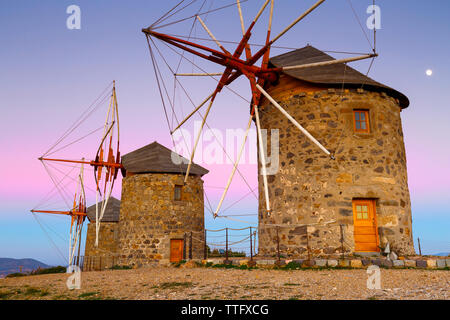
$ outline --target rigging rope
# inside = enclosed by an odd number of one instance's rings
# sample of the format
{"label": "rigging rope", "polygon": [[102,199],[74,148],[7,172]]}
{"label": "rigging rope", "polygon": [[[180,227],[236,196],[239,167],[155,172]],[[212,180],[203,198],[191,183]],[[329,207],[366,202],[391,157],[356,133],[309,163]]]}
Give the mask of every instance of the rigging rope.
{"label": "rigging rope", "polygon": [[46,230],[45,230],[40,222],[34,213],[33,212],[33,216],[34,218],[40,226],[44,233],[46,235],[48,239],[55,248],[60,256],[64,262],[64,263],[68,263],[68,261],[64,256],[56,245],[48,234]]}
{"label": "rigging rope", "polygon": [[[94,111],[98,109],[98,108],[109,96],[110,95],[104,96],[113,83],[112,81],[94,101],[77,119],[63,134],[55,143],[55,144],[50,147],[43,155],[42,157],[46,156],[51,151],[60,143],[65,139],[85,121]],[[102,99],[97,104],[97,102],[101,97]]]}
{"label": "rigging rope", "polygon": [[[221,147],[224,153],[231,162],[233,161],[222,144],[217,137],[214,132],[209,125],[207,121],[205,121],[205,124],[212,134],[217,142]],[[169,70],[174,74],[176,73],[172,69],[155,43],[151,37],[150,39],[164,62]],[[237,168],[239,174],[249,189],[251,193],[253,193],[256,199],[258,199],[257,196],[254,192],[255,188],[251,188],[249,184],[243,175],[241,171]],[[191,103],[192,103],[194,107],[196,106],[190,97],[182,84],[181,84],[177,78],[178,82]],[[161,78],[162,78],[160,71],[158,66],[155,66],[158,68],[158,72]],[[187,58],[177,52],[175,53],[179,54],[182,58],[186,59]],[[211,205],[208,198],[206,194],[207,201],[210,207]],[[175,112],[173,107],[171,103],[172,108],[172,112]],[[178,124],[179,124],[178,118],[175,117]],[[164,81],[162,79],[163,86],[165,87]],[[210,209],[211,213],[213,211],[211,207]],[[188,142],[185,141],[186,147]],[[197,112],[203,117],[199,111]],[[168,96],[168,98],[170,104],[170,99]],[[189,59],[188,61],[192,63]],[[183,137],[184,140],[184,134]],[[169,128],[170,130],[170,125]]]}
{"label": "rigging rope", "polygon": [[[225,9],[229,7],[237,5],[237,3],[231,3],[233,4],[226,5],[222,7],[216,8],[205,12],[190,16],[189,17],[174,21],[157,27],[153,27],[152,29],[154,30],[168,26],[185,21],[196,17],[214,12]],[[248,1],[250,0],[242,0],[239,2],[243,3]]]}

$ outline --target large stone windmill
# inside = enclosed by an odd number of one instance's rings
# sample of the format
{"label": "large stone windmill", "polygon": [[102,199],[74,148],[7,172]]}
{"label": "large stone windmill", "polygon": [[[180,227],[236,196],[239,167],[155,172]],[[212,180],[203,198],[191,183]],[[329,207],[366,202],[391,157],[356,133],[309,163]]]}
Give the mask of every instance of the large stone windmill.
{"label": "large stone windmill", "polygon": [[[261,126],[267,130],[278,129],[279,141],[279,171],[268,178],[269,196],[272,200],[272,214],[267,215],[262,191],[260,193],[259,218],[259,252],[263,255],[274,255],[277,249],[277,225],[281,252],[297,255],[305,254],[308,246],[317,254],[331,254],[341,251],[340,224],[344,227],[345,245],[350,252],[377,252],[389,242],[391,248],[402,254],[414,254],[411,225],[411,209],[407,178],[406,160],[400,112],[410,104],[408,98],[401,93],[369,78],[344,64],[331,65],[283,72],[277,85],[268,85],[264,88],[282,107],[335,155],[336,161],[331,161],[302,134],[267,100],[261,103]],[[270,59],[270,65],[279,68],[303,64],[335,60],[320,50],[309,46]],[[260,173],[259,189],[263,190],[263,179]]]}
{"label": "large stone windmill", "polygon": [[[180,7],[181,2],[150,26],[142,30],[146,36],[162,103],[170,133],[174,133],[195,114],[200,113],[202,120],[192,148],[184,182],[188,183],[189,173],[198,143],[216,98],[226,88],[235,93],[229,86],[241,77],[249,81],[250,113],[245,136],[218,205],[212,214],[216,217],[220,216],[223,202],[237,169],[252,123],[256,126],[259,156],[259,254],[268,256],[280,251],[289,256],[302,255],[313,250],[315,254],[333,254],[340,251],[363,252],[376,252],[388,245],[399,253],[410,254],[414,252],[412,240],[410,200],[407,184],[406,163],[400,116],[400,111],[409,105],[408,99],[401,93],[375,81],[347,66],[348,63],[377,57],[375,28],[371,53],[337,60],[310,46],[269,59],[275,43],[323,4],[326,0],[319,0],[273,37],[272,26],[274,19],[274,0],[265,0],[254,19],[246,27],[240,0],[235,1],[243,35],[232,41],[220,41],[205,21],[209,13],[221,11],[233,5],[205,11],[200,7],[196,14],[176,20],[171,18],[191,5]],[[199,104],[195,103],[179,80],[180,76],[215,77],[213,92]],[[279,155],[280,167],[276,173],[268,172],[267,160],[263,130],[278,130],[280,149],[275,151]],[[175,90],[177,86],[182,88],[195,110],[179,121],[175,109]],[[252,34],[257,32],[256,24],[268,7],[268,23],[264,44],[251,43]],[[194,62],[194,57],[224,70],[220,73],[212,72]],[[198,38],[191,32],[198,22],[210,39]],[[179,73],[179,67],[185,59],[198,73]],[[165,76],[174,76],[174,93],[165,83]],[[178,55],[175,66],[171,65],[166,52]],[[172,33],[178,25],[178,32],[192,30],[187,36],[177,36]],[[166,73],[158,64],[158,56],[165,63]],[[167,105],[172,108],[172,124],[169,120]],[[169,49],[165,52],[158,49],[161,43]],[[190,29],[185,25],[188,21],[192,24]],[[207,110],[199,112],[204,105]],[[215,42],[215,49],[209,46]]]}

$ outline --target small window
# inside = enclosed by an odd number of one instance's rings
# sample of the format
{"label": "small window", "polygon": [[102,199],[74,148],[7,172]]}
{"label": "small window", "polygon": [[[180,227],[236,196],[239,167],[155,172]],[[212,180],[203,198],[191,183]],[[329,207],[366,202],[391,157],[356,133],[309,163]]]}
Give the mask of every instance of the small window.
{"label": "small window", "polygon": [[354,110],[354,128],[355,132],[365,133],[369,133],[370,132],[369,121],[369,111],[367,110]]}
{"label": "small window", "polygon": [[174,194],[174,200],[179,201],[181,201],[182,197],[182,186],[180,185],[175,185]]}
{"label": "small window", "polygon": [[368,214],[368,207],[366,204],[362,204],[360,205],[356,205],[356,209],[357,219],[360,220],[365,220],[369,219]]}

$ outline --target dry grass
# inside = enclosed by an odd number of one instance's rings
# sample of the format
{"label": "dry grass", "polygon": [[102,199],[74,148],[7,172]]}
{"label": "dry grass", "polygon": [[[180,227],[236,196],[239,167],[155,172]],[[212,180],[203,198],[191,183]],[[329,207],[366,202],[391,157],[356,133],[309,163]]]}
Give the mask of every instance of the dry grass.
{"label": "dry grass", "polygon": [[428,270],[403,270],[381,269],[382,290],[370,290],[366,288],[367,275],[365,269],[349,270],[262,270],[258,269],[250,271],[246,270],[211,268],[194,268],[190,269],[162,267],[131,270],[118,270],[82,273],[81,290],[68,290],[66,286],[67,274],[52,274],[27,277],[0,279],[0,299],[47,299],[70,300],[137,299],[263,299],[275,300],[322,299],[356,299],[369,300],[392,299],[450,299],[450,271]]}

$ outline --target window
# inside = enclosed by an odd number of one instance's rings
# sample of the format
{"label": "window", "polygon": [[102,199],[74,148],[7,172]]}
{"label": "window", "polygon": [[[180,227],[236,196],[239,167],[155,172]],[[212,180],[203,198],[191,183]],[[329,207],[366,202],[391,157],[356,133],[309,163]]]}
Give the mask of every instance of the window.
{"label": "window", "polygon": [[369,218],[368,209],[368,205],[366,204],[365,204],[360,203],[356,204],[356,211],[357,219],[360,220],[368,220]]}
{"label": "window", "polygon": [[367,110],[355,110],[353,111],[354,115],[354,128],[355,132],[365,133],[369,133],[370,132],[369,125],[369,111]]}
{"label": "window", "polygon": [[182,186],[180,185],[175,185],[174,194],[174,200],[179,201],[181,201],[182,197],[181,194],[182,196]]}

